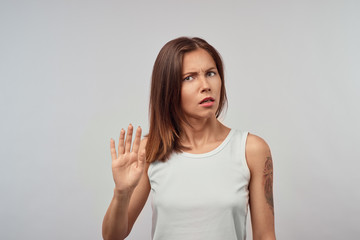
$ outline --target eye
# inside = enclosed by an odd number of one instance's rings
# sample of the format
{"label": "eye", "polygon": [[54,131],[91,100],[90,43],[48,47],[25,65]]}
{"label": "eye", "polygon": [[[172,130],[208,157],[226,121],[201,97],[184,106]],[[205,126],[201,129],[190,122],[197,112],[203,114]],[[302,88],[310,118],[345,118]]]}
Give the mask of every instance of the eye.
{"label": "eye", "polygon": [[212,77],[216,75],[216,73],[212,71],[211,71],[207,73],[207,76]]}
{"label": "eye", "polygon": [[193,77],[192,76],[188,76],[184,78],[184,82],[185,81],[193,80]]}

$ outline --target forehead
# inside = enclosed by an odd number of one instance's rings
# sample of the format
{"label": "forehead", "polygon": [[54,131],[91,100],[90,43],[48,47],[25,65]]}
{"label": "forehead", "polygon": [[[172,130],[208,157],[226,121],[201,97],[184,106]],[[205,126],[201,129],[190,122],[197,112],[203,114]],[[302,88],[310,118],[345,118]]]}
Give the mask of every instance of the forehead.
{"label": "forehead", "polygon": [[205,50],[201,48],[200,48],[193,51],[185,53],[183,57],[183,64],[182,68],[183,72],[203,70],[206,70],[213,67],[216,67],[216,64],[214,60],[210,54]]}

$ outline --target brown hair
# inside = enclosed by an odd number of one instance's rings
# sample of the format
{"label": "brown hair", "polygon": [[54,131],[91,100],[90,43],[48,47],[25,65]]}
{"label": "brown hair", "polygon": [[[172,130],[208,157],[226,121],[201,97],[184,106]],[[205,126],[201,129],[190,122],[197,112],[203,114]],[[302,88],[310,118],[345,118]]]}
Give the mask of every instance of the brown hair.
{"label": "brown hair", "polygon": [[183,130],[180,123],[186,123],[181,106],[182,67],[183,57],[185,53],[201,48],[207,51],[215,61],[217,69],[221,79],[221,85],[219,106],[216,112],[216,118],[218,118],[227,102],[226,92],[224,82],[224,73],[222,60],[220,55],[217,50],[201,38],[196,38],[180,37],[166,43],[160,51],[155,61],[153,69],[151,87],[149,108],[150,126],[146,148],[146,156],[147,162],[152,162],[156,160],[166,161],[173,151],[180,152],[186,148],[180,144],[180,136]]}

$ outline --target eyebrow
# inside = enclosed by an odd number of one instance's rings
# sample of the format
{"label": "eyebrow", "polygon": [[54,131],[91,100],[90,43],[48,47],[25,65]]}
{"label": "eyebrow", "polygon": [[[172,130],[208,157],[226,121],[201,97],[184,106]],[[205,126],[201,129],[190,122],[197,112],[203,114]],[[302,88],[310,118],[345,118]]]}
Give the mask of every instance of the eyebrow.
{"label": "eyebrow", "polygon": [[[191,75],[198,74],[198,72],[188,72],[181,75],[183,75],[183,76],[187,75]],[[204,72],[208,72],[212,70],[217,70],[217,68],[215,67],[211,67]]]}

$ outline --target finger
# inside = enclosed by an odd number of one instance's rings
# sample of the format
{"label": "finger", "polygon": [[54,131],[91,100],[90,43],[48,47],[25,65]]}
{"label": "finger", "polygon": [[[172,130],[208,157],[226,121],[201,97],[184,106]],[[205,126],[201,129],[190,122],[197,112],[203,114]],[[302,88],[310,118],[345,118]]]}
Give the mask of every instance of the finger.
{"label": "finger", "polygon": [[111,137],[110,142],[110,148],[112,161],[113,161],[117,158],[116,153],[115,146],[115,142]]}
{"label": "finger", "polygon": [[131,124],[128,126],[128,130],[125,142],[125,152],[130,152],[131,145],[132,139],[133,130],[133,126]]}
{"label": "finger", "polygon": [[124,154],[124,150],[125,148],[124,144],[125,130],[123,129],[121,129],[120,134],[119,141],[118,150],[118,154]]}
{"label": "finger", "polygon": [[141,134],[142,130],[140,126],[139,126],[136,131],[135,139],[133,145],[132,151],[136,153],[138,153],[139,148],[141,139]]}
{"label": "finger", "polygon": [[145,166],[146,156],[146,151],[144,147],[142,150],[141,148],[138,158],[138,167],[144,168],[143,167]]}

